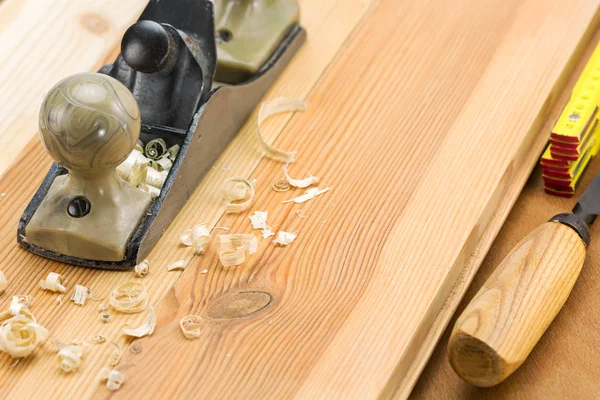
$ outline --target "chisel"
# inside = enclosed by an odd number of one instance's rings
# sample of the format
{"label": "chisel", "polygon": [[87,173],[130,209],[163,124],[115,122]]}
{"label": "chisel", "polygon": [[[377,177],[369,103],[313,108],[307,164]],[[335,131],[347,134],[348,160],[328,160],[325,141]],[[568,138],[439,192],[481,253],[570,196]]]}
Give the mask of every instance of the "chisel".
{"label": "chisel", "polygon": [[466,381],[476,386],[487,387],[500,383],[518,368],[525,360],[564,304],[572,289],[585,261],[587,247],[590,241],[590,226],[600,212],[600,174],[598,174],[581,197],[572,212],[557,215],[527,235],[508,255],[485,283],[457,320],[449,341],[449,360],[456,373]]}

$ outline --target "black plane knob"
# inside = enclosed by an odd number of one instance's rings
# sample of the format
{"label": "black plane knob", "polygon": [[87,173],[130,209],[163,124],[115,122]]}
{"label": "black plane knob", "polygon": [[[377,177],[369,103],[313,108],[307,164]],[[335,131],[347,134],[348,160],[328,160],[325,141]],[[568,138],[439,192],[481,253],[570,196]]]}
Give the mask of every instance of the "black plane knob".
{"label": "black plane knob", "polygon": [[134,70],[145,73],[151,73],[160,70],[166,65],[171,49],[171,41],[168,33],[162,25],[156,22],[147,20],[142,20],[129,27],[123,37],[121,44],[121,50],[123,58],[127,64]]}

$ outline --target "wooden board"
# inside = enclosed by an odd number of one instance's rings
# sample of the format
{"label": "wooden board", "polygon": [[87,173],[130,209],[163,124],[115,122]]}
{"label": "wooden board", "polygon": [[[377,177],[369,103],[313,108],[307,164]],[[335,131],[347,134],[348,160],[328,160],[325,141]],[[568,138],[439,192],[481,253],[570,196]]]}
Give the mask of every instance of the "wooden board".
{"label": "wooden board", "polygon": [[0,82],[0,171],[4,171],[15,159],[21,150],[37,132],[39,108],[46,92],[61,79],[78,72],[98,70],[103,64],[107,57],[121,41],[122,34],[141,12],[148,0],[77,0],[76,4],[71,0],[40,1],[36,0],[2,0],[0,6]]}
{"label": "wooden board", "polygon": [[[457,283],[456,292],[463,292],[473,279],[465,295],[431,357],[411,395],[412,399],[509,399],[540,399],[597,398],[598,386],[596,372],[600,366],[597,350],[600,345],[600,339],[597,333],[600,325],[600,296],[597,289],[600,285],[600,247],[598,243],[600,228],[596,225],[592,226],[592,240],[583,270],[566,304],[526,361],[512,376],[496,387],[487,389],[477,388],[467,384],[456,375],[448,362],[447,351],[448,338],[456,319],[494,270],[515,245],[532,230],[555,215],[572,209],[576,201],[596,174],[600,173],[600,159],[592,161],[573,199],[562,199],[544,194],[541,170],[538,166],[525,186],[476,275],[472,271]],[[540,137],[546,138],[552,126],[551,122],[558,117],[571,92],[567,89],[574,85],[579,73],[575,73],[552,113],[548,124],[541,130],[546,134]],[[581,71],[592,50],[600,43],[600,32],[597,32],[576,71]],[[449,300],[449,304],[458,304],[458,299]]]}
{"label": "wooden board", "polygon": [[[298,177],[308,170],[322,177],[322,186],[333,186],[332,191],[302,206],[282,205],[281,201],[297,193],[274,194],[269,186],[281,176],[281,164],[263,159],[256,146],[254,116],[216,164],[150,255],[152,274],[143,280],[160,315],[155,335],[135,343],[140,352],[127,351],[119,367],[128,379],[116,397],[286,398],[291,397],[370,398],[409,391],[435,339],[423,342],[424,334],[436,326],[443,304],[482,238],[490,241],[501,225],[495,213],[510,207],[526,178],[536,137],[571,66],[571,59],[590,24],[595,24],[598,1],[582,0],[575,2],[531,0],[522,1],[432,0],[420,2],[304,0],[301,4],[309,40],[269,95],[305,98],[310,104],[308,112],[269,121],[268,138],[280,147],[299,150],[298,162],[289,169]],[[30,293],[36,297],[31,310],[58,340],[87,339],[100,332],[124,347],[129,344],[119,333],[123,323],[137,324],[145,315],[126,316],[115,313],[109,325],[99,323],[93,302],[80,309],[70,303],[58,306],[53,295],[39,290],[38,281],[52,270],[67,276],[69,288],[76,282],[89,286],[97,296],[105,298],[116,284],[131,278],[133,274],[95,271],[70,267],[36,257],[15,246],[14,232],[20,213],[45,173],[50,162],[38,143],[32,141],[0,182],[0,245],[0,266],[12,284],[0,300],[4,306],[13,294]],[[221,269],[212,244],[203,256],[192,257],[184,273],[166,273],[167,263],[191,257],[188,250],[177,245],[178,233],[200,221],[231,228],[231,232],[250,232],[248,214],[223,216],[218,187],[231,174],[257,178],[257,194],[252,210],[268,210],[273,227],[299,232],[299,239],[287,248],[275,248],[268,240],[261,242],[258,252],[239,268]],[[106,397],[107,391],[95,378],[112,350],[109,345],[92,346],[80,371],[70,376],[59,373],[49,343],[0,377],[0,385],[9,397],[41,397],[61,393],[84,397]],[[191,313],[203,314],[207,322],[199,339],[187,342],[179,331],[179,318]],[[308,218],[298,218],[299,208]]]}

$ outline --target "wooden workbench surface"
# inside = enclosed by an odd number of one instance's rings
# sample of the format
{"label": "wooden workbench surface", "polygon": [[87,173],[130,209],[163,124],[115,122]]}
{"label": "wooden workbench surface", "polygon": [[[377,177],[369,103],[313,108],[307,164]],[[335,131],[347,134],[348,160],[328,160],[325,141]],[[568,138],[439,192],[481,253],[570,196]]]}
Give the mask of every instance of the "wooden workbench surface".
{"label": "wooden workbench surface", "polygon": [[[121,336],[122,325],[142,322],[146,313],[131,316],[114,312],[111,323],[104,325],[97,319],[96,302],[79,308],[68,301],[58,306],[56,295],[40,290],[38,281],[52,271],[65,275],[70,291],[75,283],[88,286],[103,300],[117,284],[133,278],[133,274],[76,268],[37,257],[16,246],[14,235],[20,214],[42,179],[51,161],[36,138],[37,110],[46,90],[61,78],[75,72],[94,69],[111,58],[122,33],[143,9],[144,1],[3,0],[0,4],[0,169],[0,265],[11,284],[0,300],[3,309],[14,294],[33,294],[32,312],[57,340],[66,342],[102,334],[125,351],[119,367],[128,379],[114,397],[245,398],[345,398],[406,397],[467,285],[485,254],[533,166],[544,140],[539,134],[551,108],[597,24],[598,0],[563,0],[426,0],[414,3],[394,0],[301,0],[302,22],[310,38],[267,96],[307,99],[309,106],[305,113],[274,118],[266,127],[266,139],[282,148],[299,150],[298,161],[289,168],[294,177],[308,172],[322,176],[321,187],[332,186],[332,191],[300,207],[280,203],[303,192],[274,193],[269,186],[281,176],[281,164],[264,158],[256,144],[256,112],[218,161],[150,254],[151,274],[143,279],[159,317],[155,334],[135,342]],[[55,353],[48,341],[15,367],[5,353],[0,358],[7,368],[0,376],[0,394],[13,398],[71,397],[76,398],[106,398],[110,393],[96,379],[114,347],[96,344],[87,350],[82,367],[71,375],[57,369]],[[223,269],[219,263],[212,241],[204,255],[194,256],[177,242],[179,233],[201,221],[245,234],[251,231],[247,216],[256,210],[268,210],[273,228],[299,232],[296,242],[284,249],[262,240],[258,252],[238,268]],[[234,175],[256,178],[257,193],[249,212],[225,216],[219,190],[224,179]],[[447,397],[466,390],[449,373],[443,352],[438,350],[415,395]],[[201,314],[207,321],[198,340],[183,339],[178,321],[187,314]],[[185,272],[166,272],[167,263],[187,259]],[[543,198],[556,206],[564,203]],[[448,392],[437,382],[447,382]]]}

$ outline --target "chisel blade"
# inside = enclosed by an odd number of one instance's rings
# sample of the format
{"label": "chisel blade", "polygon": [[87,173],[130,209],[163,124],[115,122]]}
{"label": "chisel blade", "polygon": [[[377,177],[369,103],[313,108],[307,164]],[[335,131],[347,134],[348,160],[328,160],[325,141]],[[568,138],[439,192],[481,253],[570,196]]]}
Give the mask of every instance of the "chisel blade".
{"label": "chisel blade", "polygon": [[598,173],[589,185],[582,196],[581,196],[573,209],[573,213],[581,217],[588,225],[592,224],[600,213],[600,173]]}

